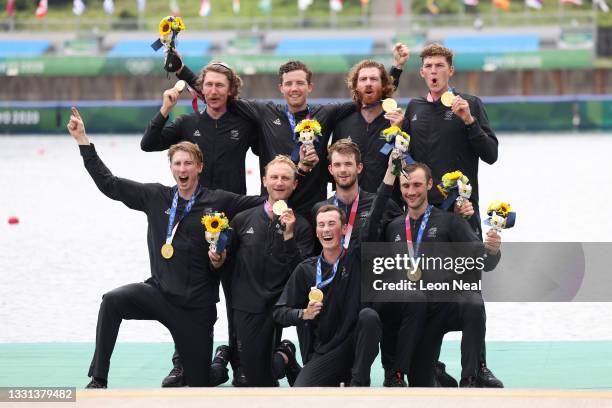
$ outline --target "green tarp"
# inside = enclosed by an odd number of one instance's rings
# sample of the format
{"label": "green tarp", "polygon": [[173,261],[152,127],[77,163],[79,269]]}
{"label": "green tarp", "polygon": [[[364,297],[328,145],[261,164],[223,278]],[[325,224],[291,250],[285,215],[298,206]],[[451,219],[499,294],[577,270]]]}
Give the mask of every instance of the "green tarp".
{"label": "green tarp", "polygon": [[[94,56],[51,56],[20,58],[8,58],[0,60],[0,76],[33,75],[58,76],[80,75],[84,76],[101,75],[143,75],[162,72],[163,56],[157,58],[129,58]],[[568,69],[589,68],[593,66],[593,53],[589,50],[545,50],[536,52],[512,53],[466,53],[456,55],[454,62],[456,70],[507,70],[530,69]],[[392,62],[390,55],[335,55],[322,57],[310,55],[276,56],[270,55],[229,55],[217,54],[212,56],[186,57],[185,61],[188,66],[195,67],[204,66],[213,59],[225,61],[237,69],[239,73],[276,73],[280,65],[288,60],[299,59],[307,63],[315,73],[346,73],[358,61],[368,58],[377,60],[389,66]],[[420,64],[419,58],[413,57],[408,61],[406,69],[417,70]]]}
{"label": "green tarp", "polygon": [[[606,130],[612,129],[612,98],[608,99],[547,101],[522,101],[486,102],[486,109],[493,129],[497,132],[503,131],[522,132],[539,131]],[[87,128],[90,133],[143,133],[147,124],[159,109],[159,103],[133,102],[124,104],[100,102],[79,107],[81,113],[87,120]],[[0,107],[0,133],[9,134],[27,133],[32,134],[45,134],[62,133],[66,131],[65,125],[69,119],[70,111],[68,106],[47,104],[43,105],[21,103],[14,108],[9,106]],[[191,107],[187,105],[178,105],[173,112],[173,116],[191,112]]]}

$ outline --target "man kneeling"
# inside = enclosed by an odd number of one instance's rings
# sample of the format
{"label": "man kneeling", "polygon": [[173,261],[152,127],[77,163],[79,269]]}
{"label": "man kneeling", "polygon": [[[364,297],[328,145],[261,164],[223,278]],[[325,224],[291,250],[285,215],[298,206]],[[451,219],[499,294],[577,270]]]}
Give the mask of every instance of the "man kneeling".
{"label": "man kneeling", "polygon": [[92,379],[86,388],[106,388],[111,357],[122,319],[157,320],[168,328],[183,360],[186,383],[190,386],[208,386],[213,342],[213,326],[217,318],[216,305],[218,301],[219,276],[212,263],[217,263],[226,255],[209,252],[201,219],[204,213],[224,211],[229,217],[263,202],[264,198],[242,196],[220,190],[210,190],[199,187],[198,179],[203,167],[203,156],[198,146],[187,141],[171,146],[168,153],[172,175],[177,184],[172,187],[149,183],[143,184],[114,176],[101,160],[86,134],[83,122],[76,108],[72,108],[73,113],[68,126],[69,133],[77,142],[87,170],[99,189],[109,198],[123,202],[127,207],[144,212],[148,220],[148,245],[152,276],[144,282],[125,285],[106,293],[101,303],[96,330],[96,349],[88,374]]}
{"label": "man kneeling", "polygon": [[297,326],[302,359],[305,364],[294,383],[294,387],[321,386],[337,386],[344,382],[354,386],[370,386],[370,367],[378,353],[381,330],[381,324],[377,313],[372,308],[362,308],[360,300],[360,245],[352,246],[346,254],[341,244],[347,228],[345,212],[334,205],[323,205],[316,213],[316,234],[323,248],[322,253],[317,257],[309,258],[298,265],[288,281],[274,309],[274,320],[284,326]]}

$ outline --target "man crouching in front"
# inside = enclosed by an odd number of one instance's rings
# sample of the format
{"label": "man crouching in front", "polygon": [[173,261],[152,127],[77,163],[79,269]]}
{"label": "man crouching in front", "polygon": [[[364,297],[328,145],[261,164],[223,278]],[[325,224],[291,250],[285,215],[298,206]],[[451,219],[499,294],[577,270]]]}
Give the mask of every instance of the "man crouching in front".
{"label": "man crouching in front", "polygon": [[[316,234],[323,249],[319,256],[310,258],[299,264],[288,281],[274,309],[274,320],[284,326],[296,326],[304,365],[295,382],[293,387],[336,386],[345,383],[355,386],[370,386],[370,368],[378,353],[381,333],[381,324],[377,313],[372,308],[362,308],[360,300],[360,245],[351,246],[347,252],[341,244],[347,228],[344,210],[332,205],[324,205],[316,213]],[[367,234],[362,234],[362,240],[366,240]]]}

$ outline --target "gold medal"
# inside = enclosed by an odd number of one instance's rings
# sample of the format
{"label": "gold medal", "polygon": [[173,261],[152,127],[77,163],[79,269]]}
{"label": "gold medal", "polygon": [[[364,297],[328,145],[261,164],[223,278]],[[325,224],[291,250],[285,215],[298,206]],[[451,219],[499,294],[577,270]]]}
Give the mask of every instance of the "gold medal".
{"label": "gold medal", "polygon": [[444,106],[449,107],[451,107],[456,96],[452,93],[452,92],[448,91],[444,93],[443,93],[441,97],[441,102]]}
{"label": "gold medal", "polygon": [[417,267],[416,270],[412,269],[407,271],[407,276],[409,280],[415,282],[421,279],[422,275],[422,272],[420,268],[421,267]]}
{"label": "gold medal", "polygon": [[319,289],[315,287],[312,287],[309,293],[308,297],[310,301],[322,302],[324,297],[324,296],[323,292]]}
{"label": "gold medal", "polygon": [[174,251],[172,244],[168,243],[167,243],[162,246],[161,251],[162,256],[166,259],[170,259],[173,255]]}
{"label": "gold medal", "polygon": [[273,213],[278,216],[281,216],[284,211],[288,209],[287,203],[283,200],[278,200],[273,204],[272,209]]}
{"label": "gold medal", "polygon": [[176,90],[180,93],[184,90],[186,86],[186,82],[184,80],[180,80],[175,83],[174,88]]}
{"label": "gold medal", "polygon": [[393,111],[398,108],[396,107],[398,106],[396,101],[394,99],[390,98],[387,98],[382,101],[382,108],[385,112],[389,112]]}

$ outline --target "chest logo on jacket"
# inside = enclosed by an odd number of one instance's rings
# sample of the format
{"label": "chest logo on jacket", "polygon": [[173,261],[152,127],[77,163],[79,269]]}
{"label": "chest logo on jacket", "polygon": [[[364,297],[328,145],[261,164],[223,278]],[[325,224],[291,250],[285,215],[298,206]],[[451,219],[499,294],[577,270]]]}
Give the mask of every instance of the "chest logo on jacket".
{"label": "chest logo on jacket", "polygon": [[341,279],[345,279],[348,275],[348,274],[345,267],[343,265],[341,273]]}
{"label": "chest logo on jacket", "polygon": [[235,140],[239,140],[239,135],[240,137],[239,131],[236,129],[232,129],[230,132],[230,139]]}
{"label": "chest logo on jacket", "polygon": [[282,125],[281,124],[281,120],[278,118],[277,118],[271,123],[273,123],[278,126]]}
{"label": "chest logo on jacket", "polygon": [[196,129],[193,134],[193,137],[200,137],[201,135],[198,129]]}
{"label": "chest logo on jacket", "polygon": [[170,208],[167,209],[163,212],[167,215],[171,214],[170,213]]}
{"label": "chest logo on jacket", "polygon": [[394,242],[400,242],[401,240],[401,238],[399,234],[397,234],[395,238]]}
{"label": "chest logo on jacket", "polygon": [[428,230],[427,235],[427,237],[430,238],[435,238],[437,235],[437,227],[432,227]]}
{"label": "chest logo on jacket", "polygon": [[255,232],[253,228],[254,227],[250,227],[245,233],[246,234],[254,234]]}
{"label": "chest logo on jacket", "polygon": [[417,121],[417,114],[415,113],[411,119],[412,122]]}
{"label": "chest logo on jacket", "polygon": [[454,115],[453,116],[453,112],[450,110],[445,111],[444,120],[452,120]]}

